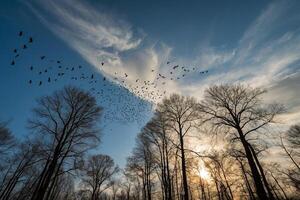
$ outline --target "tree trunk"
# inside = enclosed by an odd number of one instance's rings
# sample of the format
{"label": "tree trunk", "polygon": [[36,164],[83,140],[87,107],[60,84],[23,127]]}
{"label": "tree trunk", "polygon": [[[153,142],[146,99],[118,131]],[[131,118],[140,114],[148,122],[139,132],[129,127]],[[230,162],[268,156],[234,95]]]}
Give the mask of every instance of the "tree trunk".
{"label": "tree trunk", "polygon": [[269,199],[264,188],[264,186],[262,182],[261,177],[258,170],[254,160],[252,156],[251,150],[249,148],[248,143],[245,139],[242,131],[239,127],[238,130],[239,136],[246,154],[246,157],[251,170],[252,175],[256,190],[257,195],[260,200],[267,200]]}
{"label": "tree trunk", "polygon": [[181,155],[182,172],[183,182],[183,189],[184,195],[183,193],[184,200],[188,200],[189,198],[188,187],[186,171],[185,154],[184,148],[184,144],[182,132],[182,129],[180,128],[180,139]]}
{"label": "tree trunk", "polygon": [[251,145],[251,144],[248,143],[248,145],[250,149],[255,160],[257,166],[258,166],[260,173],[261,176],[265,186],[268,192],[268,193],[270,200],[274,200],[274,197],[271,190],[269,186],[269,184],[267,180],[262,167],[259,161],[255,152],[255,151]]}

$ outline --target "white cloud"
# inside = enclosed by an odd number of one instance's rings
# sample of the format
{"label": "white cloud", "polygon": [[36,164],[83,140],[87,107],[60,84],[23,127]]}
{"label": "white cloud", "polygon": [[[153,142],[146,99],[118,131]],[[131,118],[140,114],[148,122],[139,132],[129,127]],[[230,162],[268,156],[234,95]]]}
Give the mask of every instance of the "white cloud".
{"label": "white cloud", "polygon": [[[172,56],[172,48],[162,43],[151,44],[145,35],[136,34],[133,27],[127,22],[108,14],[81,1],[55,0],[53,1],[36,1],[28,4],[43,23],[66,42],[104,75],[112,79],[116,77],[120,80],[124,80],[124,73],[129,74],[125,87],[132,88],[137,86],[136,79],[154,82],[158,85],[156,89],[170,93],[174,92],[201,97],[204,89],[211,84],[223,83],[244,82],[255,86],[270,87],[275,83],[279,82],[294,72],[293,66],[299,62],[300,54],[300,26],[288,31],[284,31],[287,23],[291,21],[300,23],[299,16],[289,15],[291,19],[285,17],[292,5],[286,2],[273,2],[252,22],[239,41],[236,47],[230,49],[208,46],[209,42],[205,42],[195,59],[179,57],[174,61],[181,65],[199,67],[203,70],[209,69],[208,75],[200,76],[195,73],[179,80],[165,80],[166,84],[156,80],[159,73],[167,75],[171,67],[166,65],[167,60]],[[100,69],[100,63],[104,59],[106,64]],[[155,72],[151,73],[152,68]],[[296,104],[300,105],[299,100]]]}
{"label": "white cloud", "polygon": [[[125,78],[125,73],[129,75],[126,79],[126,85],[123,87],[132,88],[141,83],[136,83],[136,79],[154,81],[160,66],[170,54],[171,48],[163,44],[150,44],[146,40],[144,35],[135,33],[131,25],[128,23],[102,11],[101,8],[95,8],[88,4],[81,1],[56,0],[52,1],[32,1],[25,3],[41,21],[52,31],[69,45],[87,61],[104,75],[116,82],[120,83]],[[153,68],[156,73],[150,73]],[[101,62],[105,63],[102,68]]]}

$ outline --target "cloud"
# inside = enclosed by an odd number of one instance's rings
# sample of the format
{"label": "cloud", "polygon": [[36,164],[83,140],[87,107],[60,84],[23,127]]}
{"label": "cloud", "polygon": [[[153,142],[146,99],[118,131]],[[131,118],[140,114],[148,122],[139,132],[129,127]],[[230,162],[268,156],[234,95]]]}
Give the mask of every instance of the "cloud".
{"label": "cloud", "polygon": [[[194,59],[204,69],[208,69],[210,73],[207,77],[195,78],[192,84],[182,86],[182,89],[191,94],[202,97],[202,92],[208,85],[213,84],[228,83],[243,82],[255,86],[268,88],[293,74],[299,65],[300,61],[300,26],[297,27],[287,28],[290,23],[300,24],[300,17],[288,12],[292,5],[282,2],[276,2],[269,5],[248,28],[244,33],[237,46],[230,49],[214,47],[208,45],[201,48],[209,50],[199,52],[198,56]],[[297,104],[300,104],[299,99]],[[193,65],[194,63],[189,62]]]}
{"label": "cloud", "polygon": [[[299,16],[290,12],[292,5],[289,1],[278,1],[270,3],[245,31],[235,47],[231,48],[211,46],[209,41],[203,42],[200,50],[194,58],[177,57],[171,65],[176,64],[187,66],[194,66],[201,70],[209,70],[209,74],[200,76],[196,73],[191,73],[178,80],[157,80],[158,74],[168,75],[171,66],[165,64],[172,56],[172,47],[160,42],[152,43],[146,34],[136,33],[137,28],[133,27],[129,23],[103,11],[100,7],[93,7],[81,1],[56,0],[52,1],[33,1],[27,4],[42,22],[66,42],[85,59],[105,76],[118,83],[124,80],[124,74],[130,74],[123,86],[139,96],[134,88],[142,84],[135,80],[154,82],[157,87],[154,89],[154,85],[149,86],[149,90],[159,90],[160,95],[164,91],[168,94],[175,92],[201,98],[205,88],[212,84],[243,82],[255,86],[269,88],[280,93],[275,88],[297,71],[300,61],[300,26],[290,26],[290,24],[300,24]],[[300,101],[296,100],[294,107],[300,106]],[[105,61],[104,67],[100,67],[100,61]],[[175,74],[175,76],[182,76],[182,74]],[[145,94],[144,99],[149,99]]]}
{"label": "cloud", "polygon": [[[100,7],[94,7],[82,1],[55,0],[53,1],[32,1],[25,3],[44,25],[48,28],[64,41],[100,72],[111,80],[119,84],[124,81],[122,85],[134,92],[133,88],[141,83],[136,82],[137,79],[154,82],[161,64],[170,55],[171,48],[161,43],[152,43],[148,42],[146,35],[141,33],[137,33],[129,23],[103,11]],[[125,83],[125,72],[128,76]],[[100,66],[103,61],[105,66]],[[156,72],[150,73],[152,69]]]}
{"label": "cloud", "polygon": [[300,123],[300,94],[299,90],[300,82],[300,71],[298,71],[286,77],[286,78],[272,84],[272,86],[268,89],[268,93],[265,96],[266,103],[267,102],[271,102],[275,101],[283,104],[287,110],[288,111],[280,116],[280,121],[281,121],[285,124],[291,125],[295,124]]}

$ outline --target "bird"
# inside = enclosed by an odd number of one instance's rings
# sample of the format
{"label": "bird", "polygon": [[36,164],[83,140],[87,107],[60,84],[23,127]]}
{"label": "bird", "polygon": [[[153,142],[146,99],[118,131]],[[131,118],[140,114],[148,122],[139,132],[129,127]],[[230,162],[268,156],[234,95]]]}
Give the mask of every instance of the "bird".
{"label": "bird", "polygon": [[19,36],[22,36],[23,35],[23,31],[20,31],[19,34]]}
{"label": "bird", "polygon": [[40,58],[42,61],[45,57],[46,56],[41,56]]}
{"label": "bird", "polygon": [[29,39],[29,43],[32,43],[33,42],[33,38],[31,36]]}
{"label": "bird", "polygon": [[28,48],[27,47],[24,43],[23,48],[24,49]]}
{"label": "bird", "polygon": [[15,58],[19,57],[19,54],[18,54],[14,56],[16,57]]}
{"label": "bird", "polygon": [[167,61],[167,65],[168,64],[171,62]]}
{"label": "bird", "polygon": [[13,60],[11,63],[11,65],[15,65],[15,61]]}
{"label": "bird", "polygon": [[51,80],[49,76],[48,78],[48,82],[51,82]]}
{"label": "bird", "polygon": [[31,72],[33,70],[33,66],[31,66],[30,68]]}
{"label": "bird", "polygon": [[179,65],[177,65],[172,68],[175,69],[179,67]]}
{"label": "bird", "polygon": [[58,64],[61,63],[59,60],[57,62]]}
{"label": "bird", "polygon": [[138,80],[140,79],[136,79],[136,82],[140,81]]}
{"label": "bird", "polygon": [[32,84],[32,80],[29,80],[29,84]]}
{"label": "bird", "polygon": [[104,62],[101,62],[102,67],[104,64]]}
{"label": "bird", "polygon": [[125,73],[125,77],[128,77],[128,74]]}
{"label": "bird", "polygon": [[42,81],[40,81],[39,84],[40,87],[42,85]]}
{"label": "bird", "polygon": [[91,79],[95,78],[94,77],[93,73],[91,76]]}
{"label": "bird", "polygon": [[17,49],[14,49],[14,53],[17,53]]}

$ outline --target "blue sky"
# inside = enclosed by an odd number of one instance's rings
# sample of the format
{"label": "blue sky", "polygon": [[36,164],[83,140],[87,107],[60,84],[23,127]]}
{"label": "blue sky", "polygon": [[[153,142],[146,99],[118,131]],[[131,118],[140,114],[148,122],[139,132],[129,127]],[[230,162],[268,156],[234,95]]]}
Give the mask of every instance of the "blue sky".
{"label": "blue sky", "polygon": [[[20,138],[28,136],[29,132],[26,128],[26,122],[35,104],[35,99],[61,88],[65,85],[73,84],[86,89],[90,88],[89,83],[79,83],[66,78],[60,80],[55,83],[41,86],[27,84],[29,79],[38,80],[48,78],[30,72],[29,66],[34,65],[41,70],[50,63],[39,60],[40,55],[46,55],[48,59],[61,60],[64,66],[84,66],[82,70],[87,74],[95,73],[99,80],[105,77],[112,82],[107,87],[97,83],[96,90],[103,89],[105,95],[112,99],[113,104],[102,103],[107,116],[112,109],[114,114],[116,110],[126,111],[128,107],[132,108],[139,104],[139,109],[134,110],[135,116],[142,117],[142,121],[128,120],[107,120],[101,123],[103,139],[99,152],[111,155],[123,167],[126,157],[130,152],[134,144],[134,138],[145,121],[150,117],[148,97],[137,98],[137,92],[131,89],[139,85],[135,79],[155,81],[159,73],[166,74],[171,70],[166,61],[176,64],[196,67],[198,71],[209,70],[208,74],[204,76],[194,73],[183,79],[157,83],[157,87],[167,95],[173,92],[194,96],[201,100],[203,90],[211,84],[241,82],[255,86],[267,88],[270,92],[265,96],[266,101],[277,101],[285,104],[288,112],[284,116],[284,121],[289,124],[300,122],[300,95],[299,91],[300,81],[299,61],[300,57],[300,1],[292,1],[160,1],[122,0],[80,1],[55,0],[51,1],[0,1],[0,61],[1,65],[0,72],[1,80],[0,119],[10,121],[9,126]],[[13,49],[23,44],[30,35],[34,38],[34,43],[16,59],[16,66],[9,66],[13,56]],[[122,90],[118,88],[125,73],[129,75]],[[17,37],[20,30],[24,30],[24,38]],[[133,92],[129,97],[126,88]],[[101,67],[101,61],[105,61],[105,65]],[[114,89],[121,93],[114,93]],[[122,96],[128,96],[125,100]]]}

